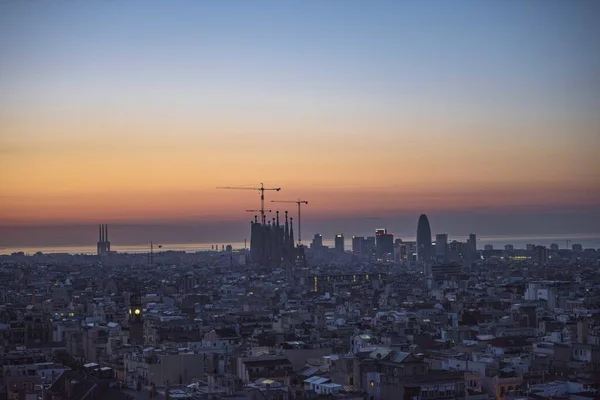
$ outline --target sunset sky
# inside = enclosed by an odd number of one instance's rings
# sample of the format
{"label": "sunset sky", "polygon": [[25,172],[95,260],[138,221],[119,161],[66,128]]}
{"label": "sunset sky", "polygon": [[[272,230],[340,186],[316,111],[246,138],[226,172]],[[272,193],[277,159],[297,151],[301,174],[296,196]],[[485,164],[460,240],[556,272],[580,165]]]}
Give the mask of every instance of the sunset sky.
{"label": "sunset sky", "polygon": [[[18,227],[44,225],[178,223],[251,220],[245,209],[259,207],[258,192],[216,190],[216,186],[268,185],[284,188],[267,198],[285,200],[301,197],[311,202],[306,210],[307,226],[315,230],[326,230],[317,220],[336,220],[340,228],[350,219],[414,216],[414,228],[421,212],[448,216],[476,212],[498,221],[500,215],[520,215],[518,233],[538,232],[540,216],[577,214],[590,232],[600,221],[600,1],[384,1],[320,0],[292,1],[177,1],[8,1],[0,3],[0,227],[0,245],[7,242]],[[573,232],[577,228],[557,219],[547,233]],[[443,227],[448,230],[470,230],[455,222]],[[365,222],[364,231],[376,228]]]}

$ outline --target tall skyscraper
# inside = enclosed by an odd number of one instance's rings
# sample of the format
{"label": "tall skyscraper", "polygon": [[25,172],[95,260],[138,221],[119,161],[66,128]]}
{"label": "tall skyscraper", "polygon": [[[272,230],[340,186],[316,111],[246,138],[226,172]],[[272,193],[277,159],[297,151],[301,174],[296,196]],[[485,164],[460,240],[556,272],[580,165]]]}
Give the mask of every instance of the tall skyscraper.
{"label": "tall skyscraper", "polygon": [[323,246],[323,242],[322,235],[318,233],[314,235],[311,245],[311,248],[314,250],[320,250]]}
{"label": "tall skyscraper", "polygon": [[335,236],[335,250],[340,253],[343,253],[345,249],[344,239],[344,235],[340,233]]}
{"label": "tall skyscraper", "polygon": [[436,258],[442,260],[446,260],[448,251],[448,235],[446,234],[437,234],[436,237],[436,243],[435,248],[436,254]]}
{"label": "tall skyscraper", "polygon": [[432,257],[432,247],[431,232],[429,222],[427,216],[423,213],[419,218],[418,222],[417,233],[417,256],[419,261],[429,261]]}
{"label": "tall skyscraper", "polygon": [[371,259],[374,255],[376,251],[376,238],[371,236],[364,238],[364,240],[362,240],[361,251],[361,257],[364,259]]}
{"label": "tall skyscraper", "polygon": [[532,259],[536,262],[541,264],[545,264],[548,262],[549,258],[549,254],[548,249],[544,246],[540,246],[536,245],[533,247],[532,254]]}
{"label": "tall skyscraper", "polygon": [[477,250],[477,239],[475,234],[469,234],[468,243],[469,250],[471,253],[475,253]]}
{"label": "tall skyscraper", "polygon": [[379,256],[390,254],[393,254],[393,234],[388,234],[386,229],[376,229],[376,234],[375,238],[376,240],[376,246],[377,252]]}
{"label": "tall skyscraper", "polygon": [[364,239],[364,237],[360,236],[353,236],[352,239],[352,251],[355,255],[359,255],[361,253],[362,243]]}

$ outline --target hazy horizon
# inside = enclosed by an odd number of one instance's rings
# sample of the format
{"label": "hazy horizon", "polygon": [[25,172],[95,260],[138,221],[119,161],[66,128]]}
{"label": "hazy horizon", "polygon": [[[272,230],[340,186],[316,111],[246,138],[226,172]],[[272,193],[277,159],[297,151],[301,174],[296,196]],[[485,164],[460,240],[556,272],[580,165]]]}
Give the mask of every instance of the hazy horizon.
{"label": "hazy horizon", "polygon": [[[579,212],[571,210],[561,212],[543,213],[527,212],[525,219],[524,214],[500,212],[480,212],[428,213],[433,237],[437,233],[448,233],[451,238],[464,238],[471,232],[483,237],[554,237],[558,240],[573,237],[600,236],[600,210]],[[250,236],[249,217],[246,222],[238,220],[160,221],[135,222],[131,223],[115,222],[108,224],[109,238],[114,245],[134,245],[152,242],[158,243],[213,243],[242,242]],[[338,233],[343,233],[349,238],[353,236],[373,236],[376,228],[385,228],[398,237],[405,238],[416,237],[418,214],[396,214],[387,216],[358,216],[354,218],[314,218],[306,211],[307,216],[302,223],[303,242],[310,242],[314,233],[321,233],[327,238],[331,238]],[[18,226],[0,226],[0,247],[94,246],[98,238],[98,225],[93,223],[80,223],[78,224],[57,224]],[[298,225],[294,223],[295,234],[298,235]]]}

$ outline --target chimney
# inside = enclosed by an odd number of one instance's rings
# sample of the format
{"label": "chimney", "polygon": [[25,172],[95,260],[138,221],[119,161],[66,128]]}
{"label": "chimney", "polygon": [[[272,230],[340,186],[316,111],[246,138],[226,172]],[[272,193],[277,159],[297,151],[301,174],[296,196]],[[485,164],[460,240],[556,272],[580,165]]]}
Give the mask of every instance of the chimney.
{"label": "chimney", "polygon": [[102,242],[102,226],[100,225],[98,226],[99,230],[99,240],[97,241]]}
{"label": "chimney", "polygon": [[108,242],[108,235],[107,230],[108,232],[107,227],[107,226],[105,223],[104,227],[105,231],[105,242]]}

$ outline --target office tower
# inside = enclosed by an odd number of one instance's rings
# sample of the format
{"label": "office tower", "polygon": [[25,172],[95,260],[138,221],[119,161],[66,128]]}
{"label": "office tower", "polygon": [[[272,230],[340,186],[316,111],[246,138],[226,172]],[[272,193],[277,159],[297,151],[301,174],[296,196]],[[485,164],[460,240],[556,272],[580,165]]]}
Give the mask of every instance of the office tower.
{"label": "office tower", "polygon": [[410,262],[415,261],[416,249],[416,242],[412,241],[402,242],[398,244],[399,259],[402,261],[406,261]]}
{"label": "office tower", "polygon": [[318,233],[314,235],[311,245],[311,248],[314,250],[320,250],[323,246],[323,242],[322,235]]}
{"label": "office tower", "polygon": [[471,253],[475,253],[477,250],[477,239],[475,234],[469,234],[468,243],[469,250]]}
{"label": "office tower", "polygon": [[484,250],[486,251],[490,251],[493,250],[493,245],[491,244],[487,244],[484,246]]}
{"label": "office tower", "polygon": [[508,245],[505,245],[505,251],[512,251],[510,252],[514,251],[514,245],[510,244],[506,244]]}
{"label": "office tower", "polygon": [[547,263],[549,258],[548,249],[544,246],[533,246],[532,251],[532,257],[533,261],[541,264],[545,264]]}
{"label": "office tower", "polygon": [[417,235],[417,256],[419,261],[429,261],[432,257],[432,247],[431,232],[429,222],[427,216],[423,213],[419,218],[418,222]]}
{"label": "office tower", "polygon": [[335,250],[340,253],[343,253],[345,249],[344,239],[344,235],[342,234],[337,234],[335,237]]}
{"label": "office tower", "polygon": [[468,259],[468,244],[464,242],[454,240],[449,242],[447,246],[446,260],[451,261],[459,261],[461,262]]}
{"label": "office tower", "polygon": [[393,234],[388,234],[386,229],[377,229],[375,238],[376,240],[376,248],[378,255],[382,255],[393,254]]}
{"label": "office tower", "polygon": [[370,237],[367,237],[362,240],[361,251],[361,255],[364,259],[365,258],[369,259],[373,257],[375,252],[376,252],[376,238],[374,237],[368,236]]}
{"label": "office tower", "polygon": [[559,249],[559,245],[555,243],[552,243],[550,246],[550,250],[554,252],[558,251]]}
{"label": "office tower", "polygon": [[379,228],[375,230],[376,238],[378,235],[382,235],[387,233],[387,229],[383,228]]}
{"label": "office tower", "polygon": [[364,237],[360,236],[353,236],[352,239],[352,251],[355,255],[359,255],[361,252],[362,243],[364,239]]}
{"label": "office tower", "polygon": [[436,258],[440,260],[446,260],[448,251],[448,235],[446,234],[437,234],[436,237],[436,243],[435,248],[436,254]]}
{"label": "office tower", "polygon": [[528,251],[532,251],[534,247],[534,244],[526,244],[526,250]]}

